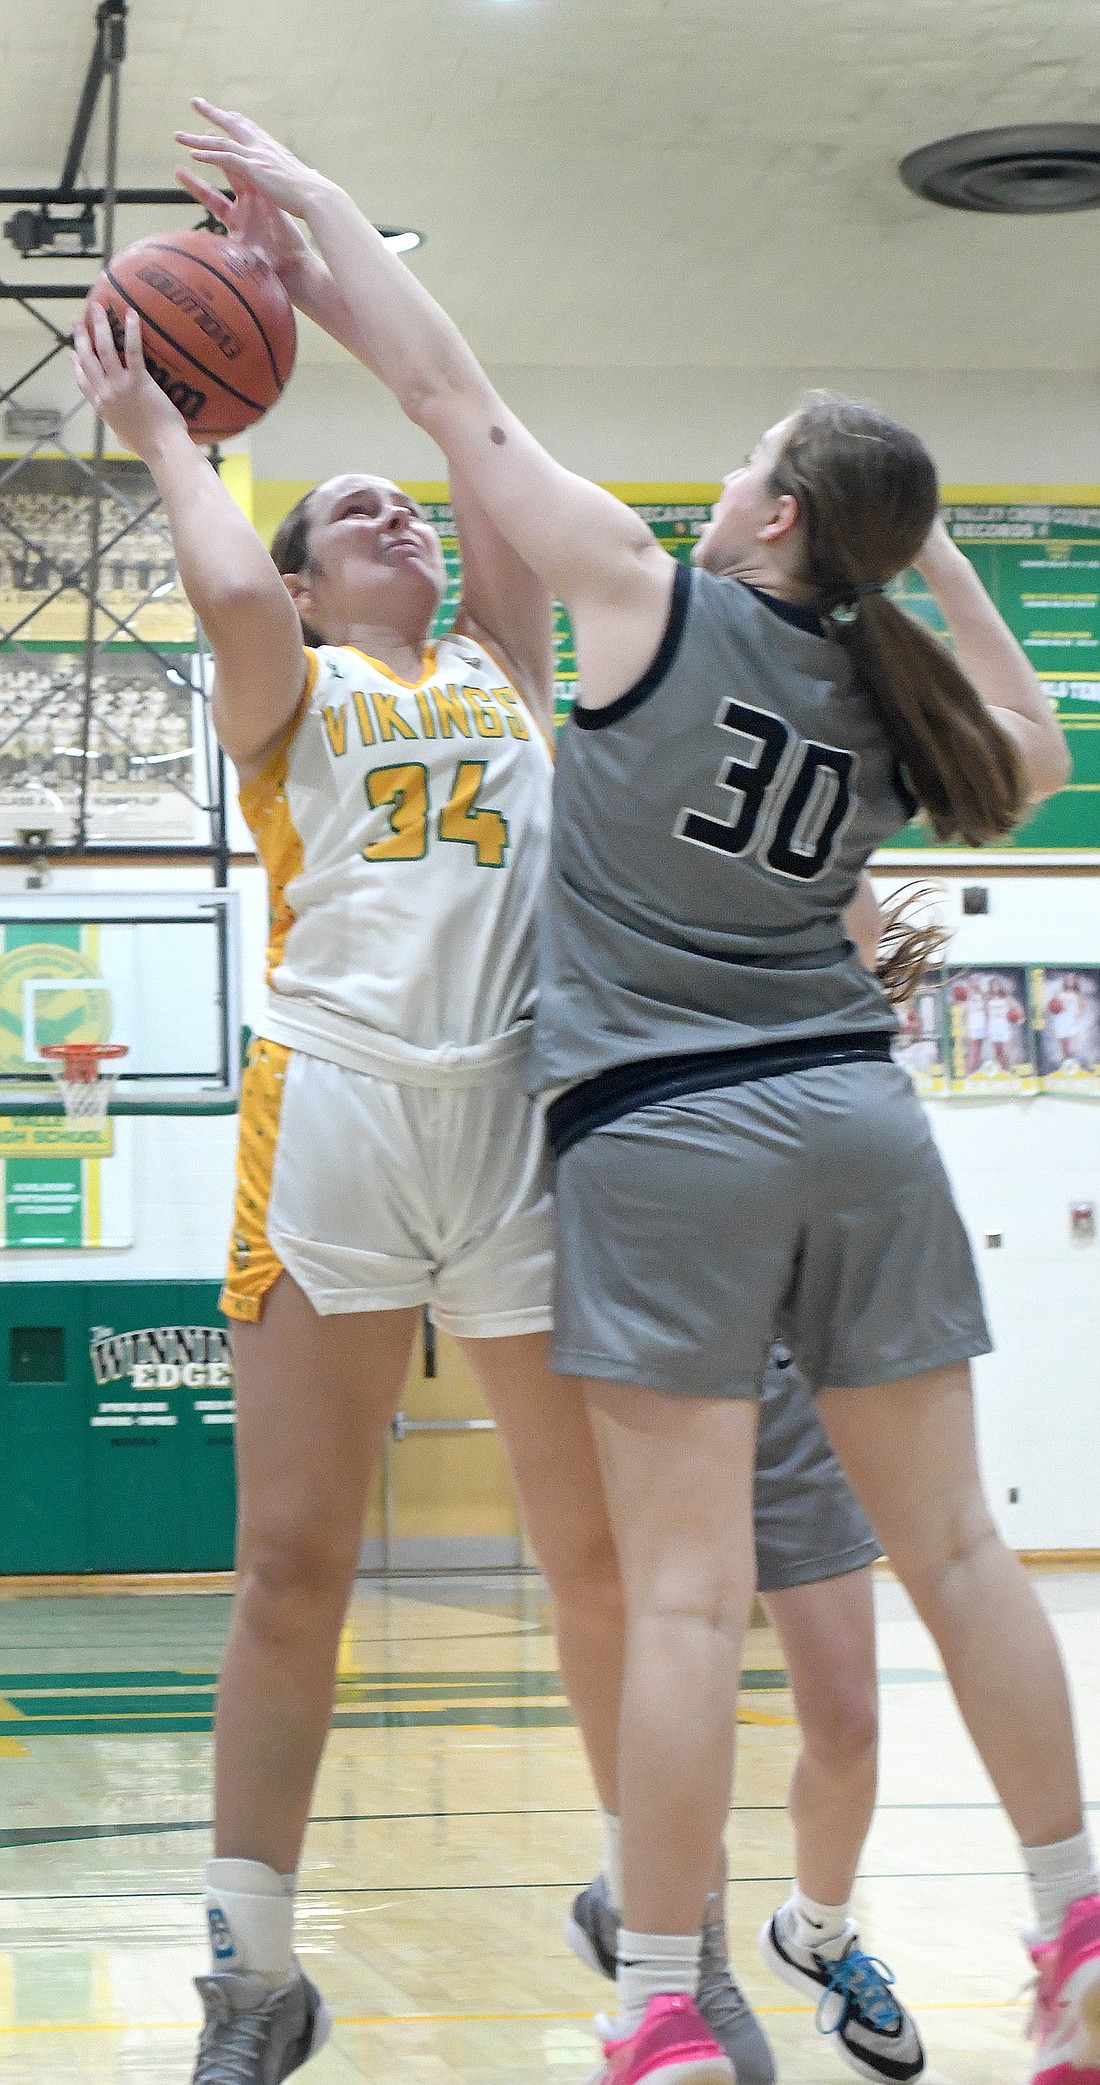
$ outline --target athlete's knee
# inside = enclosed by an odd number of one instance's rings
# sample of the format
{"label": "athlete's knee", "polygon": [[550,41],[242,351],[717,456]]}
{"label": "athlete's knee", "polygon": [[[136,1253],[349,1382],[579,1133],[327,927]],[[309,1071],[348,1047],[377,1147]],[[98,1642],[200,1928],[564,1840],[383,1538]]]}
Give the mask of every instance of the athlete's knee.
{"label": "athlete's knee", "polygon": [[354,1547],[335,1540],[331,1534],[315,1528],[284,1527],[241,1530],[237,1565],[237,1599],[254,1631],[274,1637],[293,1635],[336,1613],[342,1614],[357,1559]]}
{"label": "athlete's knee", "polygon": [[804,1748],[815,1762],[833,1772],[846,1773],[873,1768],[878,1753],[879,1729],[877,1685],[865,1675],[834,1673],[823,1686],[814,1689],[809,1703],[803,1706],[800,1721]]}
{"label": "athlete's knee", "polygon": [[1008,1555],[980,1489],[945,1502],[940,1511],[927,1517],[909,1541],[891,1546],[891,1559],[920,1611],[958,1597],[965,1597],[965,1585],[974,1575],[994,1565],[1002,1553]]}
{"label": "athlete's knee", "polygon": [[617,1555],[609,1525],[602,1523],[564,1530],[560,1528],[541,1529],[537,1537],[532,1535],[532,1546],[556,1606],[574,1608],[596,1606],[621,1610],[623,1605],[623,1591]]}
{"label": "athlete's knee", "polygon": [[704,1581],[692,1586],[684,1583],[653,1587],[643,1593],[627,1591],[627,1614],[630,1627],[670,1628],[711,1637],[718,1648],[740,1652],[751,1601],[751,1589],[720,1581]]}

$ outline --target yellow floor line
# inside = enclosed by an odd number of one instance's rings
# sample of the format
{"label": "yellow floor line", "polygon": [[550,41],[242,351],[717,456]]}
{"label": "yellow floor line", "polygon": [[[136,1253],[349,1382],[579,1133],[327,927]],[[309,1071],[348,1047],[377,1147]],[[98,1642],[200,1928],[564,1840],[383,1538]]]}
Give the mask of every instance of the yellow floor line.
{"label": "yellow floor line", "polygon": [[[405,2015],[337,2016],[332,2024],[338,2028],[366,2026],[374,2027],[421,2026],[439,2024],[486,2024],[538,2022],[592,2022],[593,2015],[590,2009],[580,2012],[568,2012],[414,2013]],[[194,2023],[185,2021],[159,2022],[122,2020],[102,2022],[67,2022],[0,2025],[0,2035],[17,2035],[95,2032],[194,2032]],[[937,2011],[1016,2010],[1023,2000],[984,2001],[915,2002],[912,2009],[922,2015]],[[756,2005],[753,2010],[761,2016],[811,2015],[813,2006],[776,2005]]]}

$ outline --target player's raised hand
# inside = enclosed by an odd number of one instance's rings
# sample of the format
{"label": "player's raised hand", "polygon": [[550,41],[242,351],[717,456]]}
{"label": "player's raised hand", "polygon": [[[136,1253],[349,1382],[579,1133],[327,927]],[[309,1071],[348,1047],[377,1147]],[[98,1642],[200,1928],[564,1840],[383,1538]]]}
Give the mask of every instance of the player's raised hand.
{"label": "player's raised hand", "polygon": [[88,304],[74,325],[72,363],[78,388],[100,418],[104,420],[127,449],[146,459],[160,436],[177,428],[188,434],[185,420],[151,375],[145,363],[139,316],[133,309],[127,310],[121,352],[106,311],[98,304]]}
{"label": "player's raised hand", "polygon": [[289,288],[301,266],[312,258],[308,243],[291,216],[248,180],[241,177],[233,197],[211,186],[189,168],[179,167],[175,169],[175,179],[207,213],[223,225],[230,236],[261,254]]}
{"label": "player's raised hand", "polygon": [[220,109],[202,97],[195,97],[192,106],[226,135],[177,131],[174,138],[197,160],[218,170],[238,195],[244,185],[259,191],[279,208],[299,217],[307,214],[310,198],[321,188],[330,187],[317,172],[305,166],[303,162],[250,119],[237,112]]}

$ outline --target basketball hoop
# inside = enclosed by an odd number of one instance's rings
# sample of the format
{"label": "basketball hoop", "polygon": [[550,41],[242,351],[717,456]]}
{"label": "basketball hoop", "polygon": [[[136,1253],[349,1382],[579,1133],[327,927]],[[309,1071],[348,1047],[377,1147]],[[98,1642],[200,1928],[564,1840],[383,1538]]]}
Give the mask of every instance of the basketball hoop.
{"label": "basketball hoop", "polygon": [[120,1060],[128,1054],[128,1046],[120,1043],[83,1043],[43,1044],[39,1054],[48,1061],[50,1070],[61,1092],[67,1120],[84,1128],[101,1129],[105,1126],[118,1075],[118,1069],[102,1069],[104,1063]]}

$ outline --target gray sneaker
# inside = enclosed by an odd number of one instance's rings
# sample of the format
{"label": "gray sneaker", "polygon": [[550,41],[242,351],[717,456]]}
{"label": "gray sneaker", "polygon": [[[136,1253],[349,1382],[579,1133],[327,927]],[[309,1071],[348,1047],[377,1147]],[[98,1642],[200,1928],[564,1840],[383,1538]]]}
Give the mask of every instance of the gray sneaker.
{"label": "gray sneaker", "polygon": [[206,2017],[191,2085],[278,2085],[320,2049],[331,2030],[331,2015],[314,1985],[299,1970],[289,1983],[274,1988],[261,1976],[228,1973],[202,1976],[195,1979]]}
{"label": "gray sneaker", "polygon": [[710,1896],[703,1928],[697,2001],[700,2012],[734,2067],[736,2085],[775,2085],[777,2072],[771,2047],[758,2020],[730,1971],[721,1898]]}
{"label": "gray sneaker", "polygon": [[617,1945],[619,1920],[610,1900],[605,1876],[601,1873],[576,1897],[563,1926],[563,1936],[574,1955],[589,1968],[613,1981],[617,1972]]}
{"label": "gray sneaker", "polygon": [[[704,2018],[734,2068],[736,2085],[774,2085],[777,2075],[771,2049],[756,2017],[729,1970],[721,1911],[714,1898],[708,1900],[708,1915],[703,1926],[697,2003]],[[574,1954],[589,1967],[613,1980],[616,1974],[619,1920],[609,1898],[605,1876],[600,1875],[579,1893],[564,1924],[564,1938]]]}

